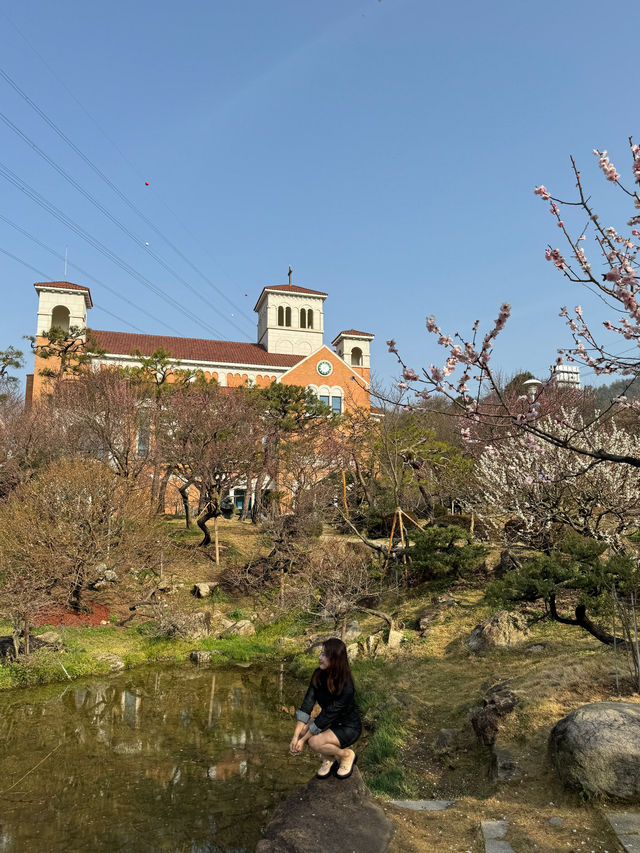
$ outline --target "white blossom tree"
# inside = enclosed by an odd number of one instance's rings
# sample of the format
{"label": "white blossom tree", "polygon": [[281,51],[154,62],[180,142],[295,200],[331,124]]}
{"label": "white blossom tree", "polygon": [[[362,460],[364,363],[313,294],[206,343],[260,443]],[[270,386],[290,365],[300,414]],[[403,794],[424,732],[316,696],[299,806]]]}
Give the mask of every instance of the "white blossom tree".
{"label": "white blossom tree", "polygon": [[[632,466],[591,459],[557,445],[540,442],[529,433],[518,432],[494,445],[488,445],[477,460],[475,474],[478,490],[476,512],[488,528],[503,532],[506,520],[516,521],[517,537],[521,543],[548,553],[568,531],[606,543],[614,552],[626,552],[629,545],[627,537],[637,529],[640,518],[640,471]],[[580,433],[586,447],[606,446],[611,452],[625,456],[640,456],[640,437],[621,428],[615,423],[587,423],[576,410],[566,410],[558,418],[546,417],[540,420],[540,429],[555,432],[560,438]]]}

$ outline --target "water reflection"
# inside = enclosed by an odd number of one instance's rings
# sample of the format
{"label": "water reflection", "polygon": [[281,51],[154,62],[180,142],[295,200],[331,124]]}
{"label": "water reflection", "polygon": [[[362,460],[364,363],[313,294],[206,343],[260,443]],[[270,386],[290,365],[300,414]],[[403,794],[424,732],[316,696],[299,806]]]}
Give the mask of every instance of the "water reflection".
{"label": "water reflection", "polygon": [[277,803],[297,783],[310,777],[314,767],[310,757],[290,760],[287,753],[293,722],[282,708],[294,705],[302,687],[282,671],[235,667],[216,671],[186,668],[146,669],[90,682],[0,694],[0,853],[29,853],[33,851],[133,851],[166,851],[170,853],[237,853],[254,850],[262,826]]}

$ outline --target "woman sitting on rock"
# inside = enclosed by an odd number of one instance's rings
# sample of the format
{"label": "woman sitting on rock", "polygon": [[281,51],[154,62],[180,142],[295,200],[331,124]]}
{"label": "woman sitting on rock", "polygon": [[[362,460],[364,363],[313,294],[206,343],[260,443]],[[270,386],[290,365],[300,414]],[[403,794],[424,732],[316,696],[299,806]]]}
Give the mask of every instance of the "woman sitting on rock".
{"label": "woman sitting on rock", "polygon": [[[362,727],[359,709],[355,701],[355,688],[348,660],[345,643],[336,638],[331,638],[325,641],[319,656],[318,667],[314,672],[300,709],[296,714],[298,720],[290,746],[290,754],[296,755],[301,753],[305,742],[325,759],[316,775],[320,780],[331,776],[337,761],[339,766],[335,770],[336,777],[343,780],[350,777],[357,760],[355,752],[350,748],[360,737]],[[310,716],[316,702],[322,711],[314,719]]]}

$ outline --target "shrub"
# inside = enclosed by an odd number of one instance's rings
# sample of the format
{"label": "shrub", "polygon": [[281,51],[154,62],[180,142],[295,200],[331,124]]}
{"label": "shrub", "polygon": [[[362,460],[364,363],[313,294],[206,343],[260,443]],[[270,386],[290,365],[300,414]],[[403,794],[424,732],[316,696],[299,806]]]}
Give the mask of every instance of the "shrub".
{"label": "shrub", "polygon": [[407,551],[413,562],[413,571],[419,575],[421,580],[437,579],[452,575],[458,577],[468,574],[478,568],[482,563],[487,553],[485,546],[472,543],[472,538],[468,531],[456,525],[450,525],[443,527],[430,527],[416,534],[414,538],[415,544]]}

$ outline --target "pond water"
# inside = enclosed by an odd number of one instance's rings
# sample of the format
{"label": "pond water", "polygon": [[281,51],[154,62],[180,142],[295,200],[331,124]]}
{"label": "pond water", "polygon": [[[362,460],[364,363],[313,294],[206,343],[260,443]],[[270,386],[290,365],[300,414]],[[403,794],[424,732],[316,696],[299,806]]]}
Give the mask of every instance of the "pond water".
{"label": "pond water", "polygon": [[311,778],[317,762],[308,754],[292,759],[287,750],[295,722],[290,712],[301,700],[305,686],[279,669],[237,666],[219,669],[181,667],[137,669],[120,675],[40,688],[0,692],[0,853],[30,853],[34,851],[56,851],[205,853],[242,853],[252,851],[275,806],[298,784]]}

